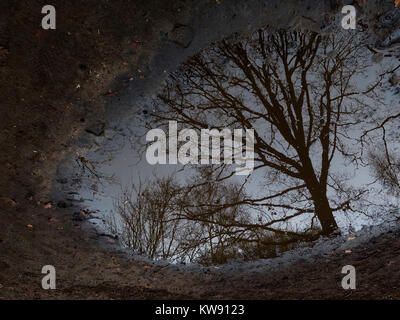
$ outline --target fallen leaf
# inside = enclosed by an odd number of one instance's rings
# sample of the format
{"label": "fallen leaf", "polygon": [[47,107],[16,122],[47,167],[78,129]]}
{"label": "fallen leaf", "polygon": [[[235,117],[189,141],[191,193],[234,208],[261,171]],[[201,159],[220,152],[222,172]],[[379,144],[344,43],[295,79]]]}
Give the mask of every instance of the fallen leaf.
{"label": "fallen leaf", "polygon": [[0,203],[2,203],[8,206],[12,207],[16,206],[16,202],[12,199],[7,197],[0,197]]}
{"label": "fallen leaf", "polygon": [[148,269],[152,267],[148,265],[146,265],[142,267],[145,269]]}
{"label": "fallen leaf", "polygon": [[28,224],[27,227],[29,228],[33,228],[33,225],[32,224]]}
{"label": "fallen leaf", "polygon": [[[356,239],[356,237],[348,237],[347,240],[350,241]],[[399,1],[400,1],[400,0],[399,0]]]}
{"label": "fallen leaf", "polygon": [[352,250],[346,250],[343,252],[348,253],[352,253]]}

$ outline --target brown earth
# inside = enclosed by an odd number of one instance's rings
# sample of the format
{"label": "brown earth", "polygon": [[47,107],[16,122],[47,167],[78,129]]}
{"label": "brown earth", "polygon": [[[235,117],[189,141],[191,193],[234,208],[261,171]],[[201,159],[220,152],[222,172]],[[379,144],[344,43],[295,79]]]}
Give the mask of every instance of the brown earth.
{"label": "brown earth", "polygon": [[[270,10],[281,10],[281,15],[248,7],[245,1],[188,1],[124,0],[51,1],[57,9],[57,30],[49,31],[40,29],[41,9],[45,1],[0,1],[0,91],[1,95],[0,124],[0,299],[166,299],[229,298],[252,299],[362,298],[395,299],[400,298],[400,241],[397,233],[385,234],[349,254],[337,253],[311,261],[303,261],[267,274],[219,274],[211,271],[193,272],[178,271],[171,268],[152,267],[118,253],[108,251],[99,245],[99,238],[90,231],[85,232],[83,223],[71,220],[70,212],[54,205],[47,205],[58,162],[74,148],[74,144],[88,124],[114,111],[109,107],[118,103],[124,87],[120,75],[138,75],[137,69],[147,64],[160,48],[164,37],[178,26],[188,24],[195,32],[193,44],[178,45],[176,51],[181,58],[194,52],[204,44],[246,27],[252,22],[252,26],[275,19],[284,25],[294,15],[300,16],[310,11],[310,16],[320,20],[320,8],[314,10],[310,0],[295,13],[288,9],[294,7],[298,1],[257,1],[267,3]],[[358,290],[348,292],[341,288],[341,267],[347,263],[357,267]],[[41,267],[49,264],[57,267],[57,290],[47,291],[41,289]],[[281,8],[274,3],[282,3]]]}

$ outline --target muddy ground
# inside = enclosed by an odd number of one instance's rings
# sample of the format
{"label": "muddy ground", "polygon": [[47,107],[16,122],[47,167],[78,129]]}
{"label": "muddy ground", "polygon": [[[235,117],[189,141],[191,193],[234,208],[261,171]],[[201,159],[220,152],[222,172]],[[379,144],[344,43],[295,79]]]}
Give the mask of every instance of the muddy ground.
{"label": "muddy ground", "polygon": [[[312,261],[302,261],[278,271],[262,274],[220,274],[207,270],[195,273],[150,266],[134,259],[126,259],[121,252],[106,250],[100,241],[108,242],[92,232],[85,232],[82,222],[73,220],[69,211],[56,205],[51,196],[58,165],[80,140],[86,128],[100,119],[114,121],[123,115],[129,106],[130,96],[146,91],[146,87],[157,83],[160,70],[172,70],[177,64],[209,43],[237,31],[250,30],[263,24],[284,25],[302,24],[319,29],[325,22],[325,13],[335,9],[328,1],[252,1],[230,0],[214,1],[98,0],[76,1],[50,1],[57,8],[57,30],[43,30],[40,26],[42,16],[41,9],[47,1],[0,1],[0,178],[0,299],[195,299],[199,298],[282,299],[361,298],[400,299],[400,241],[397,232],[385,234],[347,254],[334,251],[330,257],[320,257]],[[346,291],[341,288],[341,267],[347,264],[353,264],[358,270],[357,291]],[[55,266],[57,271],[57,290],[46,291],[41,289],[41,267],[49,264]],[[379,10],[372,5],[364,8],[373,17],[393,1],[376,1],[381,6]],[[131,84],[126,83],[131,77],[136,78]]]}

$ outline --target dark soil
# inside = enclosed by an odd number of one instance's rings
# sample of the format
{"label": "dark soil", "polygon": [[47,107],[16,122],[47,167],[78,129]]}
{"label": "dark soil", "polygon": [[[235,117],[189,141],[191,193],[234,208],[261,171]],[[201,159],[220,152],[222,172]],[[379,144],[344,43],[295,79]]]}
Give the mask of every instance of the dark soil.
{"label": "dark soil", "polygon": [[[229,298],[252,299],[317,299],[360,298],[397,299],[400,295],[400,241],[397,233],[386,234],[355,250],[351,254],[337,253],[311,261],[302,261],[278,271],[264,274],[220,274],[212,272],[187,272],[148,266],[143,262],[125,258],[121,253],[107,251],[98,242],[108,243],[107,238],[97,236],[92,229],[86,232],[82,221],[74,221],[68,209],[63,204],[49,203],[58,164],[73,148],[87,127],[91,127],[97,134],[99,127],[92,127],[107,115],[115,114],[119,104],[136,89],[124,86],[126,79],[137,74],[138,67],[152,75],[163,66],[168,70],[209,42],[243,29],[267,23],[286,25],[295,16],[305,16],[319,25],[321,21],[321,1],[304,1],[311,5],[296,6],[299,1],[249,1],[189,1],[123,0],[51,1],[57,10],[57,30],[41,30],[41,8],[48,2],[35,0],[0,1],[0,149],[0,299],[224,299]],[[341,288],[341,267],[352,263],[357,269],[357,291],[346,291]],[[42,266],[55,265],[57,272],[57,290],[46,291],[41,288]],[[175,58],[174,62],[156,54],[166,45]]]}

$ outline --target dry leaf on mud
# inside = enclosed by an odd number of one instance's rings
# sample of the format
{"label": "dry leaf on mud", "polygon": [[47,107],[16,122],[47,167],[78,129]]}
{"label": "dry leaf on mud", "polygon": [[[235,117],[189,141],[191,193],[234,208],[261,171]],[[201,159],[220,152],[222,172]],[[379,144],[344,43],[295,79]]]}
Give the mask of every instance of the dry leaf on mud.
{"label": "dry leaf on mud", "polygon": [[47,202],[44,206],[45,209],[48,209],[52,208],[52,203],[51,202]]}

